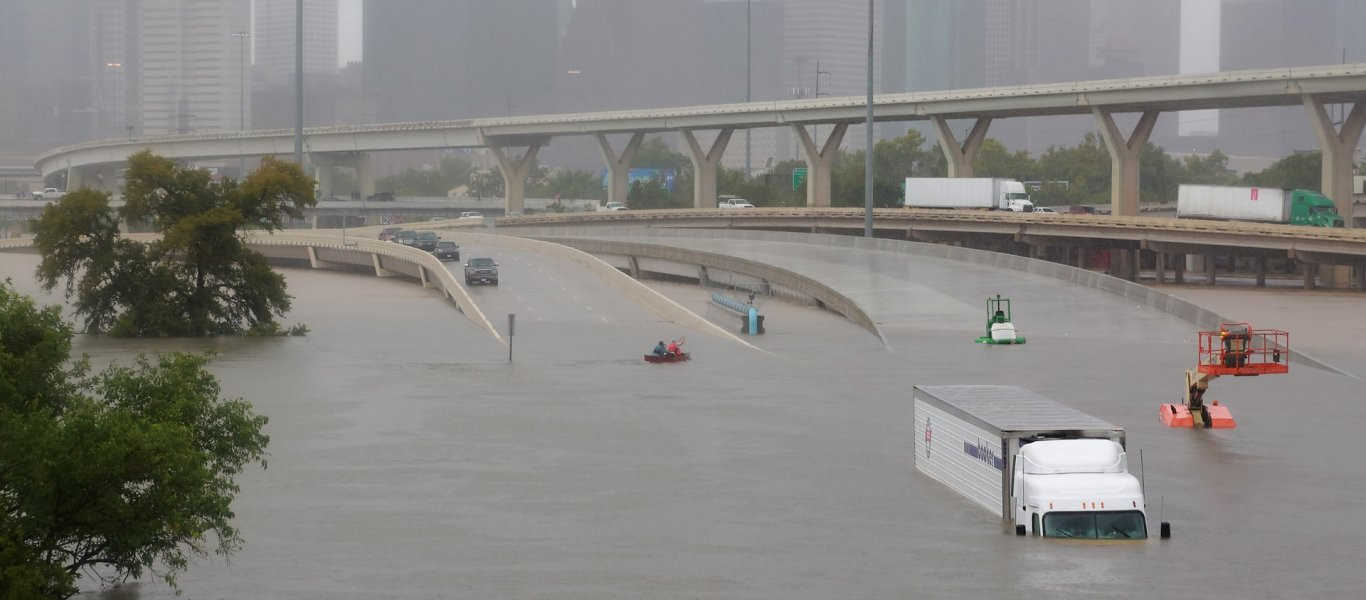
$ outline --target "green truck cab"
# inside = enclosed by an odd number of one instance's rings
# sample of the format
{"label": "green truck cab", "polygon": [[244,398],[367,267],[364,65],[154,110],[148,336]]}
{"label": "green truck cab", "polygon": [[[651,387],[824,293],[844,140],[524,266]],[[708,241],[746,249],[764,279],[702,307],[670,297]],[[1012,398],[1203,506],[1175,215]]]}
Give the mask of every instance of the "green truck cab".
{"label": "green truck cab", "polygon": [[1304,225],[1324,227],[1344,227],[1344,220],[1338,212],[1332,200],[1317,192],[1300,189],[1295,189],[1290,192],[1291,196],[1289,210],[1290,224]]}

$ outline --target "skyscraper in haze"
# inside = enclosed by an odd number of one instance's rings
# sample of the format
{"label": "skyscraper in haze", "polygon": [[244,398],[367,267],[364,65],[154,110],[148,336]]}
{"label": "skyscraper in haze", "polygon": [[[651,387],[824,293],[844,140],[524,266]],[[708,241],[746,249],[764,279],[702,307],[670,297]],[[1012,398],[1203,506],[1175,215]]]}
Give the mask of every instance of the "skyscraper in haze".
{"label": "skyscraper in haze", "polygon": [[[255,49],[254,64],[255,74],[258,80],[268,85],[291,82],[295,67],[296,0],[255,0],[253,45]],[[304,47],[303,66],[305,75],[316,74],[334,74],[338,72],[338,0],[304,0]]]}
{"label": "skyscraper in haze", "polygon": [[238,130],[242,120],[250,123],[249,104],[250,94],[241,86],[243,64],[239,38],[232,36],[234,32],[250,30],[250,0],[142,0],[141,12],[142,22],[142,124],[145,134],[156,134]]}
{"label": "skyscraper in haze", "polygon": [[555,102],[551,95],[559,26],[560,3],[546,0],[407,0],[402,2],[369,0],[363,4],[363,68],[366,91],[373,95],[377,121],[441,120],[544,112]]}

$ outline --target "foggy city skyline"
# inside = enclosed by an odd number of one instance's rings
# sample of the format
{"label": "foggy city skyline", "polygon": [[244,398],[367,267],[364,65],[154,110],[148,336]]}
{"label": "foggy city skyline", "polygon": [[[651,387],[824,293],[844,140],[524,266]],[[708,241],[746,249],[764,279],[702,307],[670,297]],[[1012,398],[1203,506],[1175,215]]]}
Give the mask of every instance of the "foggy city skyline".
{"label": "foggy city skyline", "polygon": [[[743,102],[745,90],[744,39],[753,39],[749,86],[754,101],[863,95],[866,1],[858,0],[525,0],[501,2],[410,0],[309,0],[335,3],[335,70],[307,74],[306,126],[432,120]],[[1366,43],[1352,24],[1366,22],[1366,3],[1339,0],[1116,0],[984,0],[978,4],[939,0],[877,0],[875,83],[877,93],[911,92],[1366,61]],[[21,163],[45,149],[92,139],[184,132],[290,127],[292,120],[288,44],[265,46],[273,36],[253,23],[250,38],[218,39],[197,49],[217,72],[214,91],[188,93],[186,73],[155,81],[146,62],[153,38],[137,33],[157,0],[12,0],[0,9],[0,45],[8,44],[0,75],[14,84],[0,94],[0,160]],[[1300,108],[1189,112],[1160,117],[1152,140],[1174,152],[1207,152],[1219,148],[1233,155],[1274,158],[1317,144]],[[1035,156],[1050,147],[1074,144],[1095,125],[1088,117],[998,119],[988,135]],[[23,42],[42,18],[60,24],[49,38],[89,31],[106,32],[42,54]],[[786,131],[755,129],[750,143],[760,162],[797,156]],[[590,144],[568,139],[548,149],[542,158],[584,167],[598,160]],[[184,0],[229,11],[262,11],[270,0]],[[19,90],[44,89],[56,101],[44,112],[22,102]],[[916,123],[879,126],[880,137],[895,136]],[[747,4],[756,16],[747,34],[742,19]],[[735,166],[739,144],[730,144],[725,163]],[[859,137],[857,126],[846,135],[846,146]],[[192,50],[167,47],[170,56]],[[250,47],[245,64],[238,55]]]}

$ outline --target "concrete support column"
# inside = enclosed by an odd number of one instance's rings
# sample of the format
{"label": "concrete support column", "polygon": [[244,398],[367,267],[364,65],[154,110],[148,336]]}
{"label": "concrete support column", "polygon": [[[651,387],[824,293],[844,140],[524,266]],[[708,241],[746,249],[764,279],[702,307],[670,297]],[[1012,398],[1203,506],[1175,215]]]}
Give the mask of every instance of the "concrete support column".
{"label": "concrete support column", "polygon": [[1173,258],[1174,273],[1173,274],[1173,282],[1179,284],[1184,283],[1184,275],[1186,263],[1186,254],[1176,254]]}
{"label": "concrete support column", "polygon": [[594,134],[609,170],[609,180],[607,201],[625,204],[628,198],[629,186],[629,170],[632,162],[644,137],[644,132],[634,133],[619,156],[614,152],[605,134],[600,133]]}
{"label": "concrete support column", "polygon": [[1144,111],[1131,135],[1126,138],[1116,125],[1111,112],[1098,108],[1092,108],[1093,112],[1100,126],[1101,133],[1111,158],[1111,214],[1115,216],[1138,216],[1139,210],[1140,154],[1153,129],[1159,111]]}
{"label": "concrete support column", "polygon": [[717,169],[733,131],[731,128],[721,129],[708,150],[704,151],[692,129],[682,129],[678,131],[686,143],[694,172],[694,208],[717,208],[717,192],[716,187]]}
{"label": "concrete support column", "polygon": [[848,127],[848,124],[836,124],[822,146],[818,149],[814,140],[803,125],[791,125],[803,152],[808,169],[806,185],[807,189],[807,207],[831,207],[831,166]]}
{"label": "concrete support column", "polygon": [[525,182],[541,144],[531,144],[520,158],[509,157],[500,146],[492,145],[488,147],[498,162],[505,186],[505,211],[509,213],[524,211],[524,197]]}
{"label": "concrete support column", "polygon": [[960,144],[944,117],[932,116],[931,120],[938,134],[938,144],[941,150],[946,157],[949,177],[973,177],[973,162],[979,150],[992,119],[987,117],[977,119],[965,140]]}
{"label": "concrete support column", "polygon": [[1263,256],[1258,256],[1254,258],[1255,263],[1256,285],[1258,287],[1265,287],[1267,271],[1267,259]]}
{"label": "concrete support column", "polygon": [[1318,265],[1313,263],[1302,263],[1303,267],[1303,289],[1309,290],[1316,288],[1316,278],[1318,269]]}
{"label": "concrete support column", "polygon": [[68,167],[66,171],[67,175],[65,191],[72,192],[84,186],[86,173],[83,170],[76,167]]}
{"label": "concrete support column", "polygon": [[1081,246],[1075,248],[1076,255],[1075,256],[1075,266],[1078,268],[1086,268],[1085,258],[1086,248]]}
{"label": "concrete support column", "polygon": [[331,158],[323,155],[313,154],[310,158],[314,166],[315,178],[317,181],[317,193],[320,198],[325,198],[334,195],[335,163]]}
{"label": "concrete support column", "polygon": [[1328,114],[1322,96],[1304,95],[1303,100],[1322,151],[1321,190],[1324,195],[1332,199],[1347,228],[1353,227],[1353,201],[1352,186],[1354,153],[1366,122],[1366,102],[1355,103],[1341,129],[1337,128]]}
{"label": "concrete support column", "polygon": [[1206,254],[1204,257],[1204,265],[1206,277],[1206,283],[1210,285],[1216,285],[1215,256],[1212,254]]}
{"label": "concrete support column", "polygon": [[362,200],[376,193],[375,180],[375,172],[370,153],[361,153],[356,156],[354,166],[356,173],[358,190]]}
{"label": "concrete support column", "polygon": [[1155,285],[1161,285],[1165,283],[1165,277],[1167,257],[1168,257],[1167,253],[1159,251],[1155,253]]}

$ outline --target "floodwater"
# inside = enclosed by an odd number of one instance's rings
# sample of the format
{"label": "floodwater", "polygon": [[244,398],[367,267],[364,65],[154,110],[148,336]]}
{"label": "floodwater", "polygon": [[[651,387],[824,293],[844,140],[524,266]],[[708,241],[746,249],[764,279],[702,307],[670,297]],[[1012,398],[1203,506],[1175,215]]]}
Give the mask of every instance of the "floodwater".
{"label": "floodwater", "polygon": [[[562,262],[488,249],[503,264],[502,286],[471,290],[495,324],[518,313],[513,355],[430,291],[399,281],[299,270],[285,270],[296,303],[289,321],[309,325],[306,338],[163,341],[81,340],[77,348],[104,362],[156,349],[214,349],[225,395],[245,397],[270,418],[270,468],[246,471],[234,509],[247,545],[230,560],[202,560],[180,578],[185,598],[812,598],[963,597],[1360,598],[1366,588],[1366,470],[1358,444],[1366,422],[1366,385],[1359,379],[1301,367],[1284,376],[1218,380],[1209,393],[1232,407],[1238,430],[1167,430],[1156,422],[1158,403],[1179,401],[1183,371],[1195,357],[1190,325],[1117,297],[1025,274],[902,256],[904,271],[879,268],[887,256],[850,255],[851,263],[880,269],[877,278],[845,283],[882,298],[886,344],[837,316],[776,301],[763,304],[769,334],[753,339],[763,352],[665,323]],[[911,384],[1017,383],[1128,428],[1132,467],[1142,464],[1153,517],[1173,522],[1173,539],[1121,544],[1048,541],[1010,536],[990,514],[913,470]],[[972,344],[984,317],[981,299],[1003,287],[1021,290],[1015,316],[1027,346],[991,347]],[[686,334],[693,362],[650,366],[639,359],[657,340]],[[136,583],[84,598],[173,598],[164,584]],[[0,272],[31,292],[32,256],[0,254]],[[654,287],[701,313],[707,296],[695,287],[659,283]],[[905,285],[905,306],[885,290]]]}

